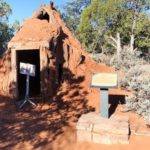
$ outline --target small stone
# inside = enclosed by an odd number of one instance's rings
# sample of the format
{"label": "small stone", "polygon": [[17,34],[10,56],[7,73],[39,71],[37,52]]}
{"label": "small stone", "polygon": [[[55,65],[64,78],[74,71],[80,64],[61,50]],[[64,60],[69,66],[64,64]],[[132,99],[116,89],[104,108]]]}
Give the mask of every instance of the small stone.
{"label": "small stone", "polygon": [[105,144],[109,144],[107,145],[112,144],[129,144],[129,142],[128,135],[116,135],[108,133],[99,134],[95,133],[92,133],[92,140],[94,143]]}
{"label": "small stone", "polygon": [[39,133],[39,137],[43,139],[44,138],[48,138],[49,136],[49,132],[47,131],[43,131]]}
{"label": "small stone", "polygon": [[42,108],[42,110],[48,110],[49,108],[49,106],[47,105],[43,105]]}

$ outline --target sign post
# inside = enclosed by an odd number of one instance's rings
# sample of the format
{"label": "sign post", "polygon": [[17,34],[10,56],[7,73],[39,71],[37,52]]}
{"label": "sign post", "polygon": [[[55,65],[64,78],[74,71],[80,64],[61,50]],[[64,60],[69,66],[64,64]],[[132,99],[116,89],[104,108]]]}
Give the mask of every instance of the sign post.
{"label": "sign post", "polygon": [[109,105],[108,96],[108,89],[100,89],[100,112],[101,116],[105,118],[109,118],[109,113],[108,109]]}
{"label": "sign post", "polygon": [[30,79],[30,76],[33,76],[34,78],[35,74],[35,69],[36,69],[35,65],[34,65],[27,63],[20,63],[20,74],[26,75],[26,90],[25,97],[21,105],[20,104],[20,108],[21,108],[28,102],[34,106],[36,106],[36,104],[30,100],[29,95],[29,85],[30,81],[29,83]]}
{"label": "sign post", "polygon": [[92,76],[91,87],[96,88],[100,88],[100,113],[101,117],[107,118],[108,120],[109,116],[109,98],[108,89],[111,88],[116,88],[117,86],[117,74],[100,73],[99,73],[95,74]]}

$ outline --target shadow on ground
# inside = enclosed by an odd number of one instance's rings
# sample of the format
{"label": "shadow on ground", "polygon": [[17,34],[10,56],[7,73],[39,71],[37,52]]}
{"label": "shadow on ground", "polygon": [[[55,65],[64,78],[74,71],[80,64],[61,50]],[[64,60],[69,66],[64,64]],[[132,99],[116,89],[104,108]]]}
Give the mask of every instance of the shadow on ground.
{"label": "shadow on ground", "polygon": [[112,114],[113,115],[116,110],[117,106],[120,104],[125,104],[125,96],[123,95],[109,95],[109,105],[110,103],[109,112],[109,116],[110,118]]}
{"label": "shadow on ground", "polygon": [[69,71],[69,77],[63,78],[66,83],[65,89],[61,86],[56,89],[55,96],[46,104],[40,103],[36,108],[32,109],[26,106],[23,110],[18,109],[15,105],[13,100],[7,97],[0,96],[0,149],[12,149],[20,143],[30,142],[32,146],[32,149],[40,148],[47,144],[53,143],[57,136],[64,132],[64,128],[70,126],[71,123],[75,123],[82,114],[92,111],[94,111],[94,108],[90,107],[87,102],[86,96],[88,92],[84,90],[81,84],[84,80],[83,76],[77,77]]}

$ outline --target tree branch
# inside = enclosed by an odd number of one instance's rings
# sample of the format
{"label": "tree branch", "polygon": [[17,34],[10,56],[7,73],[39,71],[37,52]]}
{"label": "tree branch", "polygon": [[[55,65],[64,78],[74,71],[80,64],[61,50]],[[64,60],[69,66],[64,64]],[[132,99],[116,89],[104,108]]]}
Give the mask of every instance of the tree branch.
{"label": "tree branch", "polygon": [[115,44],[117,44],[117,40],[113,37],[111,36],[107,38],[111,39]]}

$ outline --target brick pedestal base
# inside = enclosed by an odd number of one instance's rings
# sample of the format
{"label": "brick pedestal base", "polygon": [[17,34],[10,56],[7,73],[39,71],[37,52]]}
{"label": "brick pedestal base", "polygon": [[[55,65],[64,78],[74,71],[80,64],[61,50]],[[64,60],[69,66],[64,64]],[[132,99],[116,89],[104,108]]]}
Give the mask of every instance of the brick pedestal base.
{"label": "brick pedestal base", "polygon": [[107,119],[100,117],[100,114],[91,112],[93,113],[91,113],[85,114],[80,117],[77,124],[76,128],[77,130],[77,141],[85,141],[97,143],[106,144],[129,144],[129,128],[128,117],[114,115]]}

